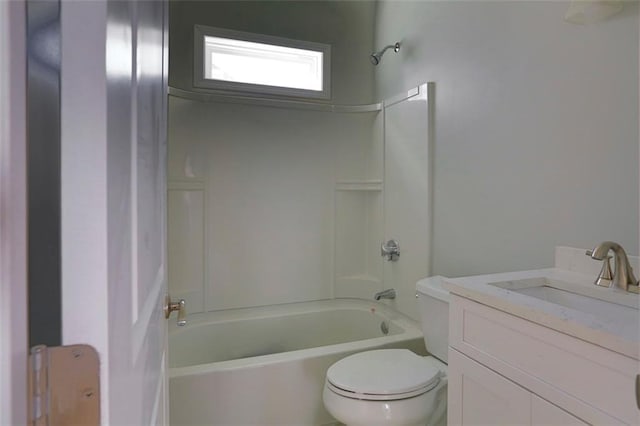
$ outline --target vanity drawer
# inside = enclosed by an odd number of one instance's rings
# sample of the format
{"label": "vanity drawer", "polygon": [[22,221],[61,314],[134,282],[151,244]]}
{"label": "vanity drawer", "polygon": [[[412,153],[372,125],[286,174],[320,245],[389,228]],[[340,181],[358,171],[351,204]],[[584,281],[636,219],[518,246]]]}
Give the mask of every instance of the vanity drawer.
{"label": "vanity drawer", "polygon": [[640,424],[640,414],[635,401],[635,376],[638,370],[638,361],[595,345],[470,300],[452,295],[450,310],[450,346],[493,369],[533,392],[571,412],[578,414],[589,423],[609,423],[613,420],[630,424]]}

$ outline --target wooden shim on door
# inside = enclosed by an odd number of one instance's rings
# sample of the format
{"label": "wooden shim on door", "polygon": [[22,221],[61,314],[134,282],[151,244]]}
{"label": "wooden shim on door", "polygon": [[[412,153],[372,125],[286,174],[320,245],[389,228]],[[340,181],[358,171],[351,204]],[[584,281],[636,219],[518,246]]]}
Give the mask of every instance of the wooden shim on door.
{"label": "wooden shim on door", "polygon": [[100,425],[100,383],[99,379],[100,371],[99,358],[96,350],[91,345],[79,345],[52,347],[41,345],[32,348],[29,357],[29,424],[36,426],[65,425],[81,425],[86,426]]}

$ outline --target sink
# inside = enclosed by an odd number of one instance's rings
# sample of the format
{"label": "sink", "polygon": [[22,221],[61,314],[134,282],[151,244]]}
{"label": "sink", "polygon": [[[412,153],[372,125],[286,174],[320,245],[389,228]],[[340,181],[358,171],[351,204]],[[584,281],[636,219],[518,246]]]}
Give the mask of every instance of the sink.
{"label": "sink", "polygon": [[516,280],[488,283],[490,285],[567,308],[592,315],[600,319],[637,325],[640,318],[639,311],[640,297],[636,294],[623,292],[616,289],[604,288],[587,283],[583,285],[553,280],[545,277]]}
{"label": "sink", "polygon": [[[624,355],[636,360],[640,360],[640,295],[617,288],[607,288],[594,285],[595,274],[557,267],[551,268],[445,279],[444,286],[453,296],[467,299],[548,328]],[[575,251],[579,261],[584,257],[584,251]]]}

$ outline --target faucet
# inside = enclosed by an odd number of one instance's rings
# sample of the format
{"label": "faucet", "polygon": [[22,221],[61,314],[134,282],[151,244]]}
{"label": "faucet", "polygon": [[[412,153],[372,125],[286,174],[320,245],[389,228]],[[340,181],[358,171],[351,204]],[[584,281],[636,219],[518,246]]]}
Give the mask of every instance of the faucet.
{"label": "faucet", "polygon": [[388,261],[392,261],[394,262],[398,260],[400,255],[399,243],[395,240],[390,240],[386,242],[383,242],[381,246],[381,256],[385,258]]}
{"label": "faucet", "polygon": [[395,299],[396,297],[396,293],[395,289],[387,289],[380,292],[377,292],[374,296],[374,298],[377,302],[381,299]]}
{"label": "faucet", "polygon": [[599,244],[591,250],[585,253],[593,259],[598,260],[608,261],[608,255],[609,251],[613,251],[614,255],[614,270],[612,280],[612,285],[626,291],[637,293],[639,292],[638,282],[635,277],[625,251],[619,244],[611,241],[606,241]]}

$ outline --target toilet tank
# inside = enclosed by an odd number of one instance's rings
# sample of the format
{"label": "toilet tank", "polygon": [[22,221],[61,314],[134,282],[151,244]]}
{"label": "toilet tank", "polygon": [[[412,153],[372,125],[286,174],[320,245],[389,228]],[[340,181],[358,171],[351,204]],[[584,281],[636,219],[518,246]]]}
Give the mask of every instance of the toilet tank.
{"label": "toilet tank", "polygon": [[449,292],[442,287],[444,277],[440,276],[435,276],[419,280],[416,284],[418,307],[420,313],[421,325],[427,351],[437,358],[446,363],[448,362],[448,346]]}

